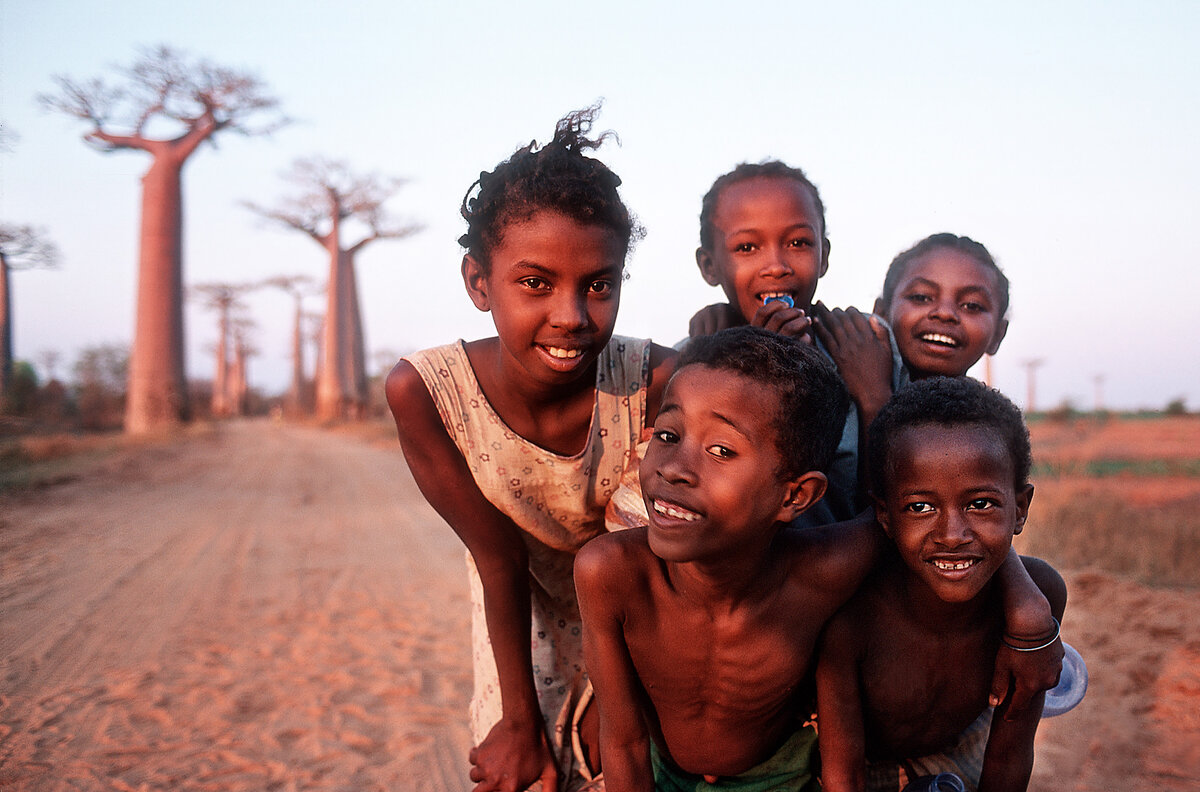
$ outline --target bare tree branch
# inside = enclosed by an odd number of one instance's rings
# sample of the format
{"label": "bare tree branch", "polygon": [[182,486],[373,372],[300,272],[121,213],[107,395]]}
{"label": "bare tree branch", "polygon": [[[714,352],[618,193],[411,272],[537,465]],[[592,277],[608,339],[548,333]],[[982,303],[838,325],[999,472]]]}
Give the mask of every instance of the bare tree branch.
{"label": "bare tree branch", "polygon": [[265,93],[262,83],[250,74],[212,65],[204,60],[190,62],[183,54],[165,45],[142,51],[130,67],[121,70],[126,82],[123,88],[111,88],[98,78],[83,83],[56,75],[57,92],[38,96],[43,107],[91,122],[92,128],[84,138],[102,152],[130,148],[147,149],[152,142],[178,143],[186,154],[221,130],[230,129],[246,135],[271,133],[289,121],[277,113],[278,101]]}
{"label": "bare tree branch", "polygon": [[59,251],[55,244],[46,237],[44,230],[27,225],[6,224],[0,224],[0,255],[9,269],[16,270],[39,268],[55,268],[59,262]]}

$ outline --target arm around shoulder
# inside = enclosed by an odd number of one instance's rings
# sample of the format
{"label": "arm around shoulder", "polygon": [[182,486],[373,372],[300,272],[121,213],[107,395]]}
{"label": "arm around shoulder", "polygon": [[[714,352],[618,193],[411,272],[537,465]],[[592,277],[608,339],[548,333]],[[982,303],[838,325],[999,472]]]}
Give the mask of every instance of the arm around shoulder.
{"label": "arm around shoulder", "polygon": [[843,609],[830,621],[823,634],[818,649],[816,676],[822,789],[828,792],[862,792],[865,788],[865,732],[863,723],[861,693],[859,686],[859,628]]}

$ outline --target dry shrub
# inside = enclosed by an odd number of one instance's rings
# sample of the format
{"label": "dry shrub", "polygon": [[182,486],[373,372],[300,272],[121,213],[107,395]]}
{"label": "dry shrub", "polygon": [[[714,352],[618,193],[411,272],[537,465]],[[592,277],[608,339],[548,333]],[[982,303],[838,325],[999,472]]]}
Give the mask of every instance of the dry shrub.
{"label": "dry shrub", "polygon": [[[1127,476],[1113,476],[1100,479],[1061,479],[1035,480],[1035,495],[1026,531],[1015,541],[1019,551],[1042,557],[1056,566],[1067,568],[1094,567],[1156,586],[1200,587],[1200,494],[1194,480],[1167,480]],[[1155,498],[1153,490],[1173,496]]]}

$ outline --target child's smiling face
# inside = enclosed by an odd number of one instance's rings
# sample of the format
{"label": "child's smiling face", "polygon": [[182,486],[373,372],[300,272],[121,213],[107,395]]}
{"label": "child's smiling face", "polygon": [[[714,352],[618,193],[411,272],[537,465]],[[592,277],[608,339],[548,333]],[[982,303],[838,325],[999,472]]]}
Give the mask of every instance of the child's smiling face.
{"label": "child's smiling face", "polygon": [[890,308],[885,317],[891,326],[902,357],[915,379],[933,376],[962,377],[985,354],[995,354],[1007,330],[1007,321],[1002,317],[995,273],[970,255],[948,248],[937,248],[908,264],[892,295]]}
{"label": "child's smiling face", "polygon": [[573,381],[587,373],[610,338],[615,325],[624,260],[624,245],[610,229],[596,225],[584,225],[553,210],[540,210],[527,219],[508,223],[500,242],[489,252],[490,266],[486,269],[469,254],[463,261],[463,277],[472,300],[478,309],[492,312],[506,368],[541,384],[558,385]]}
{"label": "child's smiling face", "polygon": [[[782,458],[778,446],[777,389],[732,371],[696,364],[679,369],[668,385],[655,423],[653,436],[640,469],[642,489],[649,516],[648,538],[652,552],[667,561],[719,561],[749,552],[761,552],[774,536],[777,521],[791,520],[808,502],[796,507],[796,482],[781,477]],[[807,473],[802,478],[820,477],[816,498],[823,492],[824,477],[819,473]]]}
{"label": "child's smiling face", "polygon": [[918,580],[944,602],[969,602],[982,592],[1008,555],[1013,536],[1023,529],[1034,487],[1028,484],[1018,489],[1015,483],[1014,462],[1004,440],[988,427],[972,424],[948,426],[923,424],[903,428],[892,438],[888,456],[887,492],[877,500],[877,517],[896,546],[905,565]]}
{"label": "child's smiling face", "polygon": [[712,219],[712,249],[700,248],[695,255],[702,274],[708,284],[721,286],[730,303],[748,323],[768,296],[785,294],[791,297],[796,308],[809,311],[818,280],[827,271],[829,250],[820,215],[811,188],[795,179],[778,176],[758,176],[728,185],[721,190]]}

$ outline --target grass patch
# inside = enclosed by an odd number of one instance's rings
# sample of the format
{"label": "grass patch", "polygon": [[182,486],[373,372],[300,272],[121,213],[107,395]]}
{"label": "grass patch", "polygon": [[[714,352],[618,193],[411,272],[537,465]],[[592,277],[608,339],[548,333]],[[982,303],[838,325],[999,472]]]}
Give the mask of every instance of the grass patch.
{"label": "grass patch", "polygon": [[1134,505],[1121,496],[1123,488],[1110,483],[1073,482],[1071,486],[1059,488],[1057,481],[1034,481],[1037,488],[1027,528],[1016,540],[1020,552],[1042,557],[1056,566],[1076,568],[1095,567],[1153,586],[1200,588],[1200,494],[1150,505]]}
{"label": "grass patch", "polygon": [[1184,459],[1170,458],[1156,459],[1103,458],[1099,459],[1040,462],[1035,462],[1030,474],[1036,480],[1048,477],[1081,476],[1092,478],[1105,478],[1115,476],[1153,477],[1165,477],[1174,476],[1190,478],[1200,478],[1200,459]]}

